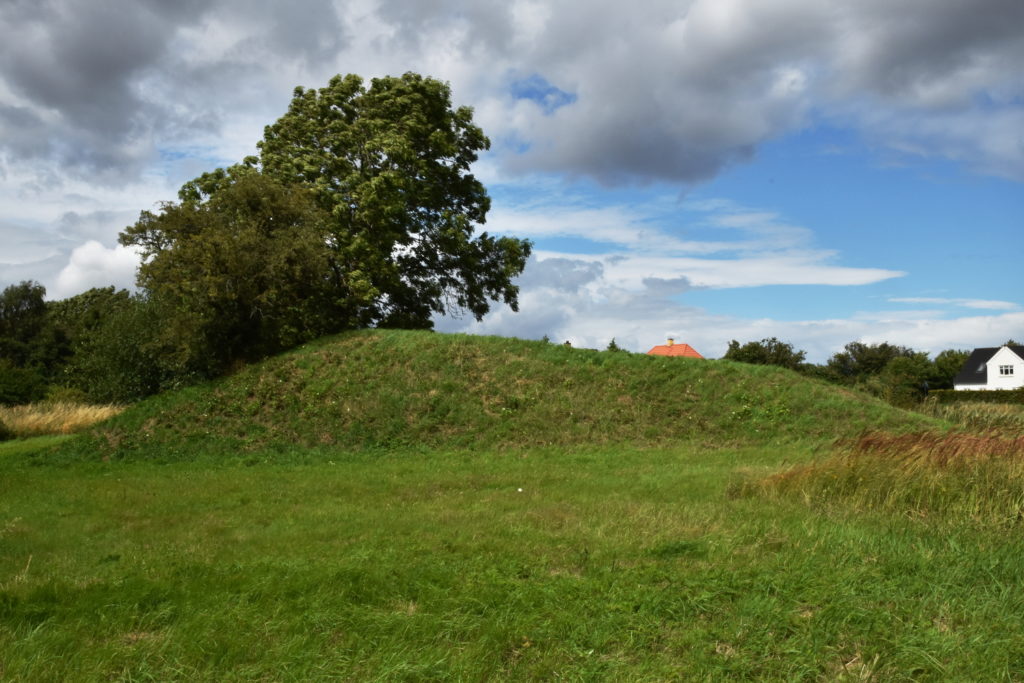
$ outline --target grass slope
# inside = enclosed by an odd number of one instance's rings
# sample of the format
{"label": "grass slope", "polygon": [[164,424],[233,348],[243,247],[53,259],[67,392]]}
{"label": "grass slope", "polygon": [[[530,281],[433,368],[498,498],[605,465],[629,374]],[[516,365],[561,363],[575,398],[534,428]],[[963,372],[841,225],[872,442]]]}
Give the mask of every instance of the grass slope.
{"label": "grass slope", "polygon": [[814,381],[775,367],[575,349],[535,341],[403,331],[367,330],[330,338],[244,369],[221,381],[156,397],[133,408],[67,447],[76,453],[104,457],[193,458],[197,453],[230,455],[272,450],[289,451],[298,446],[336,451],[390,448],[454,449],[623,444],[655,446],[697,438],[714,445],[855,435],[866,428],[901,430],[937,424],[926,418],[900,411],[867,396]]}

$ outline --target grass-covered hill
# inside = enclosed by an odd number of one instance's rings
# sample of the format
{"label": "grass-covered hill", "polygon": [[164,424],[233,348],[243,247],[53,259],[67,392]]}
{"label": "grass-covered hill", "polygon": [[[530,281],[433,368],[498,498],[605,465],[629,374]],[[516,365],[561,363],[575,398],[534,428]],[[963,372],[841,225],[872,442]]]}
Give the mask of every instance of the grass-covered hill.
{"label": "grass-covered hill", "polygon": [[625,680],[936,681],[1013,680],[1024,664],[1024,558],[1020,421],[1008,412],[999,433],[920,429],[948,425],[780,369],[564,348],[535,342],[421,333],[366,331],[329,338],[209,384],[152,398],[81,435],[14,440],[0,445],[0,680],[396,680]]}
{"label": "grass-covered hill", "polygon": [[657,445],[681,439],[705,439],[712,443],[844,437],[868,428],[898,430],[925,425],[925,418],[894,409],[868,396],[809,380],[786,370],[720,361],[651,357],[640,354],[573,349],[536,341],[404,331],[368,330],[328,338],[241,370],[217,382],[168,393],[143,402],[66,447],[86,456],[188,458],[194,455],[324,447],[332,450],[408,447],[468,449],[612,444]]}

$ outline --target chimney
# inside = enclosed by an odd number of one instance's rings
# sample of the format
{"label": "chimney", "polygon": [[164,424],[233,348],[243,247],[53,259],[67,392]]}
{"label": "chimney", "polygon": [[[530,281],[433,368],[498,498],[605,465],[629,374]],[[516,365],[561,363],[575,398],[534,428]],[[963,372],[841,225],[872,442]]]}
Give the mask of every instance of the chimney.
{"label": "chimney", "polygon": [[670,347],[674,345],[674,338],[672,337],[668,337],[666,345]]}

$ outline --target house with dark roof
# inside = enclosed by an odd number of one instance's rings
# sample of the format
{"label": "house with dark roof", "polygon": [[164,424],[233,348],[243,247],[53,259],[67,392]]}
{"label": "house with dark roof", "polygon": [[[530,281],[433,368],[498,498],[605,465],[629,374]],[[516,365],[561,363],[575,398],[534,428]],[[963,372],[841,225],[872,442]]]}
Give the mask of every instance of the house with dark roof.
{"label": "house with dark roof", "polygon": [[1006,345],[999,347],[975,348],[953,380],[955,390],[986,390],[1013,389],[1024,387],[1024,346],[1015,346]]}
{"label": "house with dark roof", "polygon": [[666,345],[659,345],[655,346],[646,353],[649,355],[681,357],[685,357],[702,359],[704,357],[689,345],[684,343],[680,344],[676,344],[674,338],[668,337]]}

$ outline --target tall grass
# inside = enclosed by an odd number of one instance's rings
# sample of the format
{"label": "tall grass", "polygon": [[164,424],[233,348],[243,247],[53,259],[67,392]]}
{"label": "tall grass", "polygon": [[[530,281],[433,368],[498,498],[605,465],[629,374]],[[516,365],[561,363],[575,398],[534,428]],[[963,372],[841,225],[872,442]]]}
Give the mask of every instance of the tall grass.
{"label": "tall grass", "polygon": [[846,509],[896,512],[917,518],[994,527],[1018,526],[1024,523],[1024,436],[1009,437],[958,433],[934,433],[902,434],[869,433],[839,445],[836,453],[826,459],[793,468],[758,481],[742,485],[738,491],[765,495],[797,497],[812,505],[839,503]]}
{"label": "tall grass", "polygon": [[22,438],[47,435],[69,434],[77,432],[121,413],[125,407],[114,405],[91,405],[76,403],[54,402],[44,402],[18,406],[0,406],[0,423],[4,424],[14,436]]}
{"label": "tall grass", "polygon": [[992,431],[1011,436],[1024,434],[1024,405],[971,402],[941,404],[933,399],[924,401],[919,410],[932,417],[948,421],[975,432]]}

